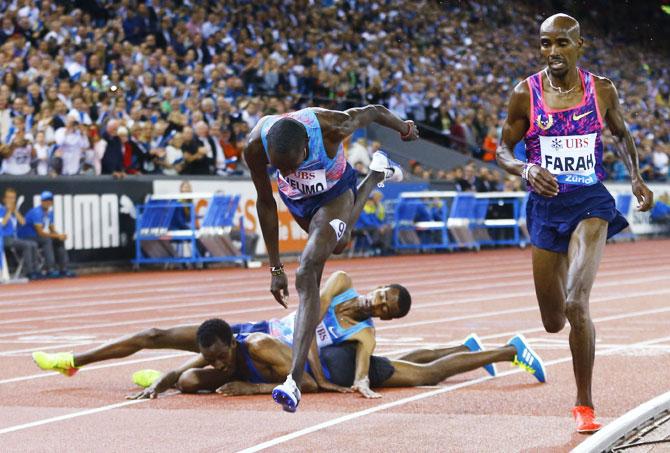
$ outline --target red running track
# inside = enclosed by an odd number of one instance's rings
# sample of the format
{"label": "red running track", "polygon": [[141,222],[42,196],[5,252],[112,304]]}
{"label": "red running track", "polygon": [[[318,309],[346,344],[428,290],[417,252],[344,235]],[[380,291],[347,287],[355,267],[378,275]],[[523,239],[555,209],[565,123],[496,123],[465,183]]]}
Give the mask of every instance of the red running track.
{"label": "red running track", "polygon": [[[469,332],[477,332],[488,348],[502,344],[516,332],[523,332],[547,364],[548,383],[543,385],[508,364],[500,364],[501,376],[490,380],[482,369],[451,378],[437,387],[382,390],[382,400],[366,400],[354,395],[324,394],[305,396],[297,414],[282,413],[268,396],[229,398],[217,395],[167,395],[151,401],[129,402],[123,397],[134,390],[130,377],[134,370],[150,367],[165,370],[182,362],[187,353],[168,351],[146,351],[129,358],[88,366],[71,379],[37,370],[30,358],[30,350],[84,350],[107,340],[146,328],[198,322],[216,315],[232,322],[265,319],[285,313],[268,294],[269,277],[266,269],[133,273],[0,287],[0,353],[4,365],[0,369],[0,439],[3,451],[232,451],[265,447],[272,451],[443,451],[466,452],[568,451],[585,438],[575,433],[569,413],[575,394],[566,329],[553,335],[543,332],[533,291],[529,250],[506,250],[482,252],[331,261],[325,272],[341,269],[350,273],[359,292],[394,281],[406,285],[413,295],[413,309],[405,319],[378,323],[378,354],[402,351],[425,345],[458,344]],[[592,296],[591,310],[598,334],[594,387],[595,402],[602,420],[607,422],[654,396],[669,390],[670,344],[670,240],[608,245]],[[290,308],[296,307],[297,297],[293,291]],[[291,277],[296,266],[288,266]]]}

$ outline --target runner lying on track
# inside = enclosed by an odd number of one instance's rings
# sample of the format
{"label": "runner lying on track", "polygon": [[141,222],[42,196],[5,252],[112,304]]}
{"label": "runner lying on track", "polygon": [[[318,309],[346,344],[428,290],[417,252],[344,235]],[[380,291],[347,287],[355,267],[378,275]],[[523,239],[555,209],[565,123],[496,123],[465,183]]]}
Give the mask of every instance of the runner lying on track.
{"label": "runner lying on track", "polygon": [[[235,396],[271,393],[276,383],[281,381],[291,364],[291,348],[277,337],[257,332],[235,338],[231,327],[224,320],[212,319],[202,324],[197,331],[197,338],[200,354],[180,368],[159,376],[153,369],[135,373],[134,382],[148,387],[130,398],[155,398],[157,394],[175,386],[184,393],[215,392],[228,396]],[[464,345],[439,349],[419,349],[394,359],[372,355],[366,385],[373,387],[408,387],[437,384],[450,376],[502,361],[512,361],[533,374],[543,383],[544,371],[541,359],[532,351],[521,334],[513,337],[507,345],[484,352],[476,335],[470,335]],[[336,345],[326,346],[320,350],[320,361],[328,379],[334,384],[345,388],[354,385],[357,348],[351,341]],[[320,389],[308,368],[301,390],[305,392],[316,392]],[[138,375],[146,381],[141,383]]]}
{"label": "runner lying on track", "polygon": [[[310,357],[311,372],[321,390],[349,391],[350,383],[345,387],[337,384],[338,380],[329,379],[322,371],[320,361],[315,360],[317,345],[322,348],[347,342],[347,350],[353,352],[355,359],[352,366],[355,371],[352,388],[367,397],[380,397],[369,387],[370,365],[375,344],[374,328],[371,317],[390,319],[402,317],[410,310],[411,298],[406,289],[399,285],[394,285],[378,288],[364,296],[359,296],[352,287],[350,278],[346,273],[339,271],[330,276],[321,294],[321,318],[313,348],[314,355]],[[82,354],[35,352],[32,357],[43,370],[54,370],[71,376],[82,366],[99,361],[128,356],[143,349],[177,349],[196,352],[202,351],[197,339],[197,324],[166,329],[149,329],[134,335],[127,336]],[[270,334],[284,344],[291,345],[294,320],[293,314],[281,319],[233,325],[231,330],[239,342],[252,333],[263,333]],[[465,345],[436,351],[416,352],[402,358],[416,359],[418,363],[430,361],[443,355],[468,351],[480,351],[481,347],[475,336],[466,339]],[[153,396],[177,383],[182,373],[194,366],[192,359],[180,369],[167,374],[151,388],[144,392],[144,396]],[[537,371],[536,377],[544,382],[544,373],[541,365],[528,369]],[[485,367],[490,374],[495,375],[495,367],[491,364]],[[517,339],[520,348],[524,347],[522,339]],[[528,355],[518,354],[523,362]],[[203,361],[195,358],[196,365]]]}
{"label": "runner lying on track", "polygon": [[[393,284],[378,288],[363,296],[359,295],[352,286],[351,278],[344,272],[338,270],[330,276],[320,295],[320,318],[308,360],[314,377],[322,390],[345,392],[351,390],[333,384],[326,379],[317,359],[319,348],[348,341],[356,343],[357,357],[355,390],[367,397],[380,396],[370,390],[366,380],[372,353],[375,347],[373,316],[385,320],[404,317],[411,307],[411,295],[402,285]],[[53,370],[69,376],[75,374],[79,367],[105,360],[127,357],[143,349],[174,349],[199,352],[196,336],[198,325],[176,326],[169,329],[150,329],[118,339],[86,352],[74,354],[65,352],[57,353],[34,352],[33,357],[36,364],[44,370]],[[266,333],[276,337],[286,344],[292,345],[296,311],[283,318],[253,323],[235,324],[231,327],[236,338],[255,332]]]}

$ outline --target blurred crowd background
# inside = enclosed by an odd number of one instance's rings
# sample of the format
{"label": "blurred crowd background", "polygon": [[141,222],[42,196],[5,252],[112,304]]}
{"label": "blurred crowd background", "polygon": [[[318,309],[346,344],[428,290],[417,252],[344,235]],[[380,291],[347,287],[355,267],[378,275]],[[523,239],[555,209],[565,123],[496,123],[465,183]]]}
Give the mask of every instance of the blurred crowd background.
{"label": "blurred crowd background", "polygon": [[[566,2],[447,1],[269,0],[261,3],[247,0],[207,1],[88,1],[18,0],[0,2],[0,173],[51,175],[106,174],[228,175],[245,173],[241,155],[246,136],[261,116],[312,106],[340,109],[372,103],[384,104],[397,114],[421,124],[422,135],[472,157],[470,165],[448,170],[431,167],[429,162],[412,162],[409,171],[415,178],[452,181],[462,190],[519,189],[519,182],[484,164],[494,162],[506,100],[515,84],[544,67],[538,53],[538,24]],[[670,136],[670,32],[660,7],[652,2],[615,9],[598,0],[589,3],[567,2],[581,20],[585,45],[582,66],[614,80],[632,133],[639,150],[644,179],[664,182],[669,176]],[[349,161],[363,173],[372,152],[381,145],[362,139],[348,145]],[[624,181],[628,176],[610,136],[605,134],[607,178]]]}

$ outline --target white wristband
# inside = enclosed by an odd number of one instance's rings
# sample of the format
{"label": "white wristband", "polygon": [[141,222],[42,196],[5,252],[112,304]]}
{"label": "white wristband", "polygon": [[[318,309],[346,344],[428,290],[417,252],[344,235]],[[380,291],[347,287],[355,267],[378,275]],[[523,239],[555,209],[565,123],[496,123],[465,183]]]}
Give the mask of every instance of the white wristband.
{"label": "white wristband", "polygon": [[528,163],[524,165],[521,176],[524,180],[528,181],[528,177],[530,169],[531,168],[534,166],[537,166],[537,164],[533,163]]}
{"label": "white wristband", "polygon": [[362,379],[355,382],[354,381],[354,385],[363,384],[369,389],[370,383],[369,377],[366,376],[366,377]]}

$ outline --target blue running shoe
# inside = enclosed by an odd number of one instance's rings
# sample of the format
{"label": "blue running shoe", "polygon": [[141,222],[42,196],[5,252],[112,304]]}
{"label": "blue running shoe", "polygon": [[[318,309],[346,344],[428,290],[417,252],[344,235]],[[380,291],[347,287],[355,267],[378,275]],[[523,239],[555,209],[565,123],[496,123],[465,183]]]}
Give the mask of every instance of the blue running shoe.
{"label": "blue running shoe", "polygon": [[[480,339],[475,333],[471,333],[465,340],[463,344],[472,352],[483,351],[484,349]],[[497,374],[497,370],[494,363],[489,363],[483,367],[487,372],[490,375],[495,377]]]}
{"label": "blue running shoe", "polygon": [[292,413],[296,412],[299,403],[301,398],[301,393],[291,375],[289,375],[284,383],[279,385],[273,389],[272,396],[275,402],[282,405],[284,411]]}
{"label": "blue running shoe", "polygon": [[384,181],[398,182],[403,180],[403,172],[401,167],[397,163],[390,159],[384,151],[379,150],[373,154],[369,168],[370,170],[384,173],[384,180],[378,184],[378,187],[384,187]]}
{"label": "blue running shoe", "polygon": [[515,347],[517,353],[513,361],[513,364],[532,374],[538,381],[542,383],[546,382],[546,374],[544,365],[541,359],[533,350],[528,343],[528,342],[522,334],[518,334],[509,340],[507,344]]}

